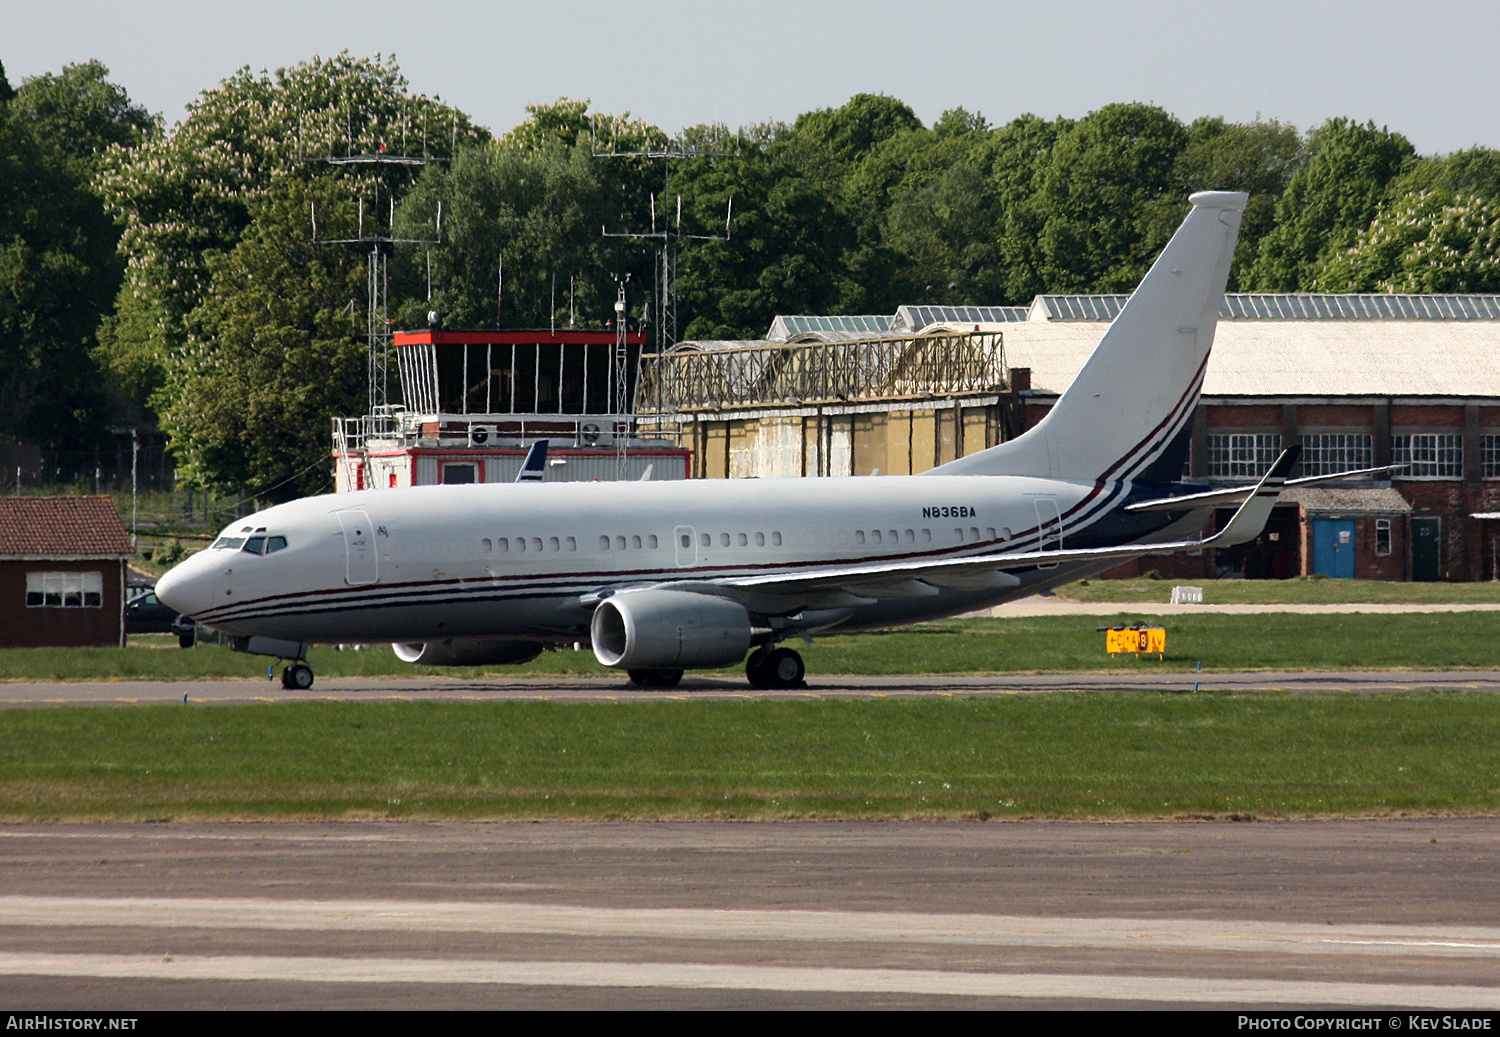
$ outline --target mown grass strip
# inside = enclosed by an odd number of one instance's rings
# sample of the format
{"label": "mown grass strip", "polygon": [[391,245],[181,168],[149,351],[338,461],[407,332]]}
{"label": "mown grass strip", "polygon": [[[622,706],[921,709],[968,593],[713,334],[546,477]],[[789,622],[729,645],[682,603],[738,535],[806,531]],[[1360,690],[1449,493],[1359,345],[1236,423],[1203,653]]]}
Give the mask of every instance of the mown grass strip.
{"label": "mown grass strip", "polygon": [[1398,604],[1417,605],[1440,604],[1500,604],[1500,581],[1455,583],[1338,579],[1313,576],[1282,580],[1210,580],[1137,578],[1081,581],[1058,588],[1057,596],[1071,601],[1109,603],[1168,603],[1173,585],[1184,584],[1202,586],[1207,604]]}
{"label": "mown grass strip", "polygon": [[[1202,663],[1205,671],[1281,670],[1500,669],[1500,612],[1373,614],[1296,614],[1147,616],[1123,611],[1115,617],[1079,616],[954,620],[871,634],[821,637],[803,653],[810,674],[938,674],[1187,671]],[[0,649],[0,681],[170,680],[266,677],[267,659],[236,654],[207,644],[190,650],[137,646],[128,648]],[[309,656],[319,677],[360,676],[592,676],[620,680],[620,673],[600,666],[590,650],[548,652],[534,662],[518,667],[433,669],[401,663],[386,645],[342,652],[320,645]],[[1168,629],[1166,658],[1106,655],[1098,626],[1139,622]],[[738,666],[719,673],[740,675]]]}
{"label": "mown grass strip", "polygon": [[308,703],[295,705],[8,710],[0,714],[0,820],[461,819],[1188,818],[1486,814],[1500,810],[1500,695],[1427,692],[1373,695],[1079,694],[928,700],[705,701],[579,705],[551,703]]}

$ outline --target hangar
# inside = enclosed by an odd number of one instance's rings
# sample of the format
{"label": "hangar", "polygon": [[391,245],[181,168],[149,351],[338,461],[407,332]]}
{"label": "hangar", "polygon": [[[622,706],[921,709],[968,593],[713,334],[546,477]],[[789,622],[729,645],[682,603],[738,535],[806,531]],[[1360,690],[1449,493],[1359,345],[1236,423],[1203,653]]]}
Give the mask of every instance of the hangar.
{"label": "hangar", "polygon": [[[1292,491],[1257,542],[1221,552],[1143,559],[1120,574],[1156,569],[1175,577],[1328,575],[1421,580],[1500,579],[1500,295],[1227,294],[1192,433],[1188,475],[1221,486],[1258,479],[1285,445],[1302,443],[1301,475],[1389,464],[1406,465],[1395,477]],[[693,477],[914,474],[1013,437],[1038,422],[1076,374],[1125,300],[1125,295],[1045,295],[1025,307],[902,306],[894,315],[777,316],[764,340],[687,342],[642,358],[636,407],[639,434],[669,437],[691,452]]]}

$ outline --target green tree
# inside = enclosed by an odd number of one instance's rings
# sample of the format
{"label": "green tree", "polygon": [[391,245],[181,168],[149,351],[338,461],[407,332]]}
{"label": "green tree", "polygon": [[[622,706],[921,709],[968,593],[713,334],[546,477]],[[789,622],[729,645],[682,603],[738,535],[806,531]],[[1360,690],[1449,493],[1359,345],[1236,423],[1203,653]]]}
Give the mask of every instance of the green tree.
{"label": "green tree", "polygon": [[1313,286],[1315,290],[1338,292],[1463,293],[1500,293],[1500,201],[1436,189],[1394,197],[1350,248],[1327,259]]}
{"label": "green tree", "polygon": [[120,375],[150,389],[161,384],[190,339],[187,318],[210,287],[210,258],[232,250],[249,224],[255,204],[283,179],[318,175],[341,180],[345,197],[363,199],[372,222],[415,178],[413,167],[397,164],[341,164],[349,156],[411,153],[448,158],[461,144],[488,139],[488,133],[471,126],[467,116],[433,98],[410,94],[394,58],[357,58],[344,53],[269,72],[243,69],[199,96],[172,131],[133,148],[111,150],[99,180],[112,213],[125,228],[120,248],[131,262],[114,314],[100,333],[104,357]]}
{"label": "green tree", "polygon": [[[1195,120],[1187,129],[1187,141],[1176,161],[1175,174],[1183,197],[1200,190],[1223,190],[1246,191],[1250,196],[1242,219],[1239,239],[1230,273],[1229,290],[1238,291],[1259,250],[1261,240],[1274,227],[1276,206],[1302,157],[1302,139],[1295,128],[1272,120],[1238,124],[1207,117]],[[1176,218],[1167,213],[1169,226],[1157,229],[1152,236],[1159,238],[1175,229]]]}
{"label": "green tree", "polygon": [[1368,122],[1363,126],[1344,118],[1334,118],[1311,132],[1306,143],[1306,158],[1290,178],[1275,210],[1276,225],[1262,240],[1258,255],[1247,276],[1253,291],[1302,291],[1312,286],[1325,259],[1349,248],[1359,233],[1368,227],[1388,195],[1388,187],[1415,159],[1414,147],[1402,136]]}
{"label": "green tree", "polygon": [[351,226],[357,217],[343,185],[331,179],[284,177],[250,203],[250,221],[233,247],[206,257],[206,288],[186,316],[187,342],[170,363],[154,399],[164,429],[170,434],[179,472],[194,485],[255,493],[278,501],[330,490],[328,457],[330,416],[360,412],[365,396],[366,347],[362,340],[363,324],[350,307],[365,294],[364,258],[350,249],[322,247],[311,240],[309,212],[314,202],[330,226]]}
{"label": "green tree", "polygon": [[[398,253],[405,302],[400,310],[399,324],[421,327],[429,307],[425,283],[430,271],[432,290],[430,304],[450,327],[545,327],[558,316],[565,327],[573,300],[584,323],[597,326],[612,316],[613,295],[600,225],[615,213],[605,213],[601,176],[610,170],[607,161],[593,158],[587,139],[568,146],[556,139],[530,150],[483,145],[462,150],[449,167],[431,167],[408,195],[396,218],[399,237],[430,237],[439,201],[444,205],[442,244],[431,246],[403,246]],[[497,284],[503,258],[504,297]]]}
{"label": "green tree", "polygon": [[153,133],[156,121],[132,104],[123,89],[109,82],[107,69],[96,61],[25,81],[0,107],[0,439],[19,439],[57,449],[84,449],[96,438],[103,423],[104,393],[90,354],[98,326],[120,284],[123,264],[116,252],[118,232],[91,187],[91,176],[103,148],[137,142]]}
{"label": "green tree", "polygon": [[1187,204],[1174,178],[1176,159],[1188,140],[1186,131],[1176,119],[1158,107],[1134,103],[1109,105],[1062,129],[1035,172],[1036,189],[1028,203],[1031,213],[1027,229],[1036,236],[1012,242],[1017,251],[1035,253],[1026,265],[1035,269],[1049,292],[1119,292],[1132,290],[1166,240],[1164,228],[1180,217]]}

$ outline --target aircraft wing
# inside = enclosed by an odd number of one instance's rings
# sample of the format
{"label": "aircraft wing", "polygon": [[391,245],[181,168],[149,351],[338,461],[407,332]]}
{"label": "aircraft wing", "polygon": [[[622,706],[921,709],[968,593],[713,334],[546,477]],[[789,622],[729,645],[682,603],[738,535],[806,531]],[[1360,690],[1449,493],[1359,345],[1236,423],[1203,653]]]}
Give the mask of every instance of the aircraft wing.
{"label": "aircraft wing", "polygon": [[707,593],[769,607],[778,599],[830,608],[867,604],[877,600],[934,596],[940,588],[974,590],[1016,587],[1021,581],[1008,570],[1084,562],[1112,563],[1145,554],[1228,546],[1248,542],[1260,534],[1285,483],[1285,474],[1295,464],[1301,448],[1296,445],[1283,453],[1257,485],[1241,492],[1248,495],[1224,529],[1210,537],[1192,540],[1134,543],[1116,546],[1070,550],[1002,551],[939,560],[830,566],[793,573],[761,574],[708,581],[671,581],[657,586]]}
{"label": "aircraft wing", "polygon": [[[1207,491],[1134,503],[1126,506],[1124,510],[1131,513],[1190,510],[1201,507],[1214,507],[1242,502],[1255,490],[1255,486],[1244,486],[1228,489]],[[1342,479],[1385,474],[1405,466],[1401,464],[1373,468],[1346,471],[1330,475],[1304,477],[1284,482],[1285,487],[1309,486]]]}

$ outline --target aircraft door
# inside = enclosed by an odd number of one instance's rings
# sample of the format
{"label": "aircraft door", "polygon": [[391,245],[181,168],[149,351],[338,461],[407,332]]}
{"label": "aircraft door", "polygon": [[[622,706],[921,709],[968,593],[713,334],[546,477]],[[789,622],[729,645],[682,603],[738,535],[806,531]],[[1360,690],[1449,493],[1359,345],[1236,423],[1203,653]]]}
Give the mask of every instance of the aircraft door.
{"label": "aircraft door", "polygon": [[696,565],[697,555],[697,545],[695,529],[689,526],[677,526],[674,530],[674,539],[676,555],[676,565],[681,568],[688,568]]}
{"label": "aircraft door", "polygon": [[[1062,522],[1059,508],[1056,498],[1048,496],[1034,498],[1034,505],[1037,517],[1039,538],[1038,551],[1060,551],[1062,546]],[[1052,563],[1041,568],[1049,568],[1057,563]]]}
{"label": "aircraft door", "polygon": [[378,582],[379,574],[378,554],[374,541],[374,532],[367,513],[361,509],[337,512],[342,531],[346,555],[346,582],[351,585],[364,585]]}

